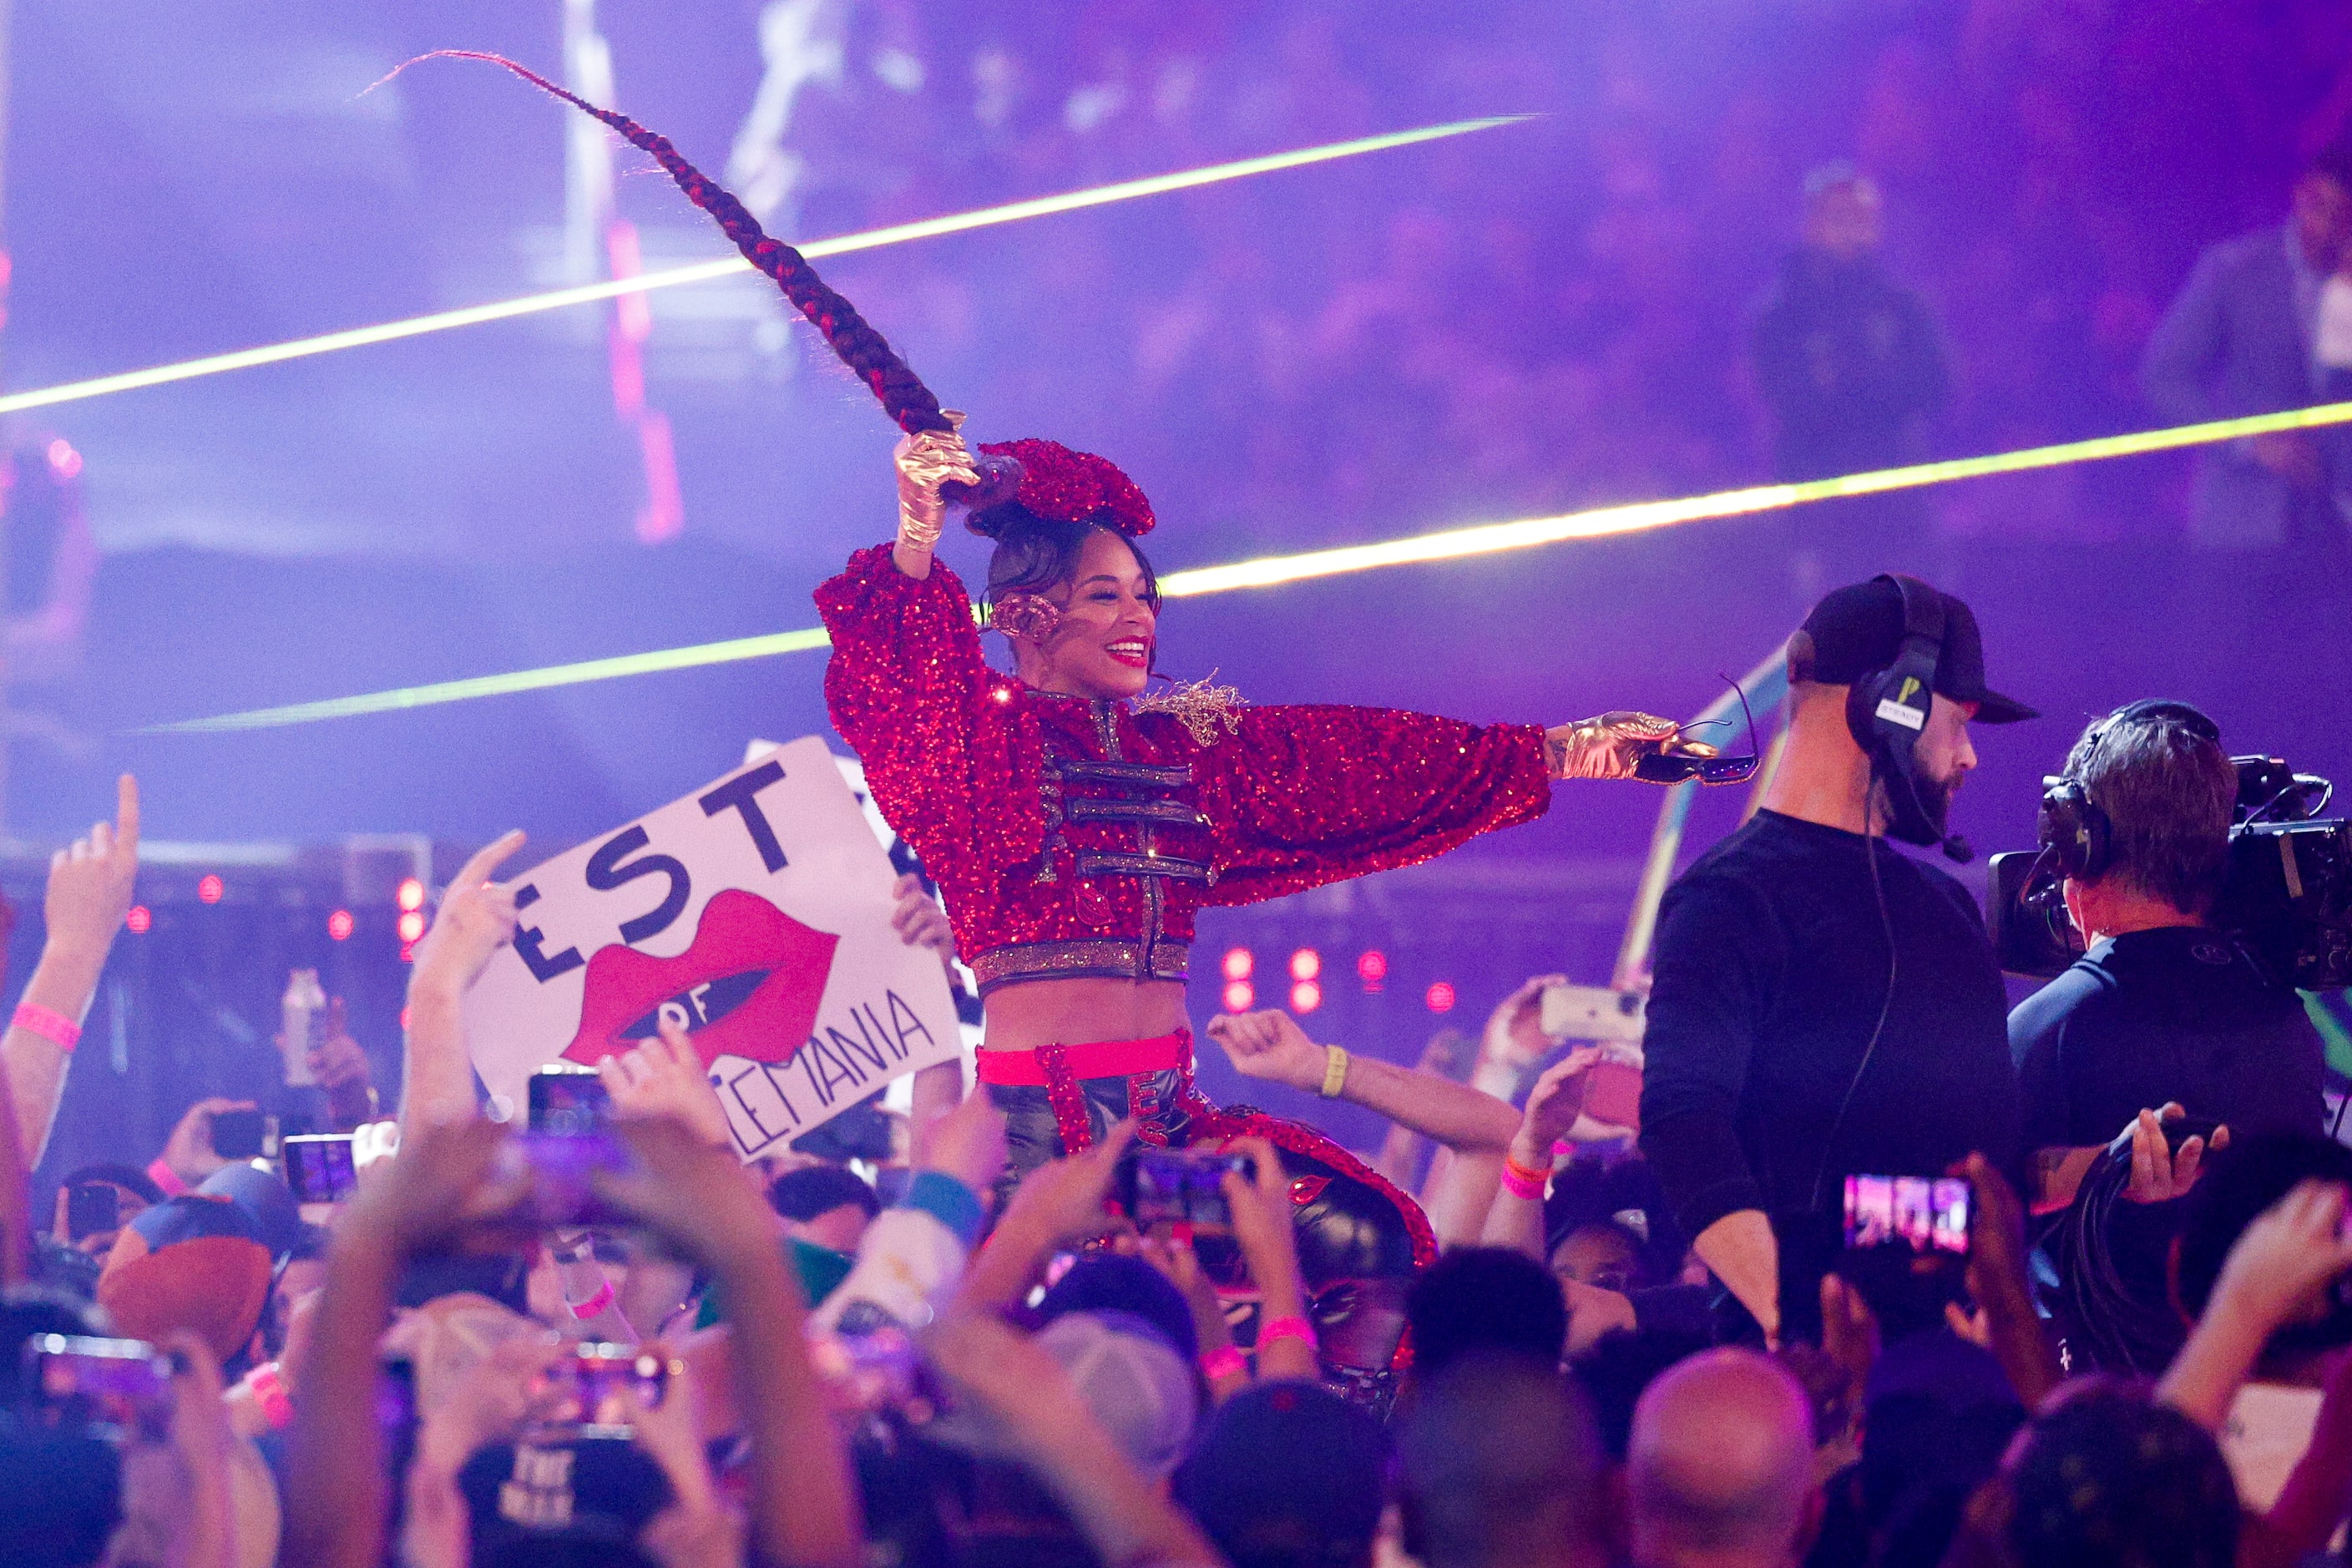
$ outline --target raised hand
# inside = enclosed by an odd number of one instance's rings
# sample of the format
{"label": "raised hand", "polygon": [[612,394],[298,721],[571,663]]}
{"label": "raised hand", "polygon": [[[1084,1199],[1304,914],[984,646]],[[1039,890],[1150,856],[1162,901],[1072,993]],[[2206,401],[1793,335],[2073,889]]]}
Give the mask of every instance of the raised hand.
{"label": "raised hand", "polygon": [[446,891],[430,927],[415,945],[411,985],[436,984],[461,993],[483,972],[497,951],[512,940],[518,922],[513,889],[489,881],[490,874],[523,845],[525,835],[513,829],[472,856]]}
{"label": "raised hand", "polygon": [[1237,1138],[1225,1144],[1226,1152],[1250,1155],[1253,1168],[1250,1177],[1228,1171],[1220,1183],[1231,1211],[1234,1233],[1255,1283],[1265,1298],[1269,1317],[1295,1316],[1301,1308],[1300,1282],[1292,1218],[1291,1182],[1275,1148],[1262,1138]]}
{"label": "raised hand", "polygon": [[676,1020],[665,1016],[658,1024],[659,1034],[637,1048],[604,1058],[596,1069],[612,1100],[616,1114],[625,1118],[670,1117],[688,1127],[712,1145],[731,1146],[731,1135],[724,1110],[694,1044]]}
{"label": "raised hand", "polygon": [[[902,551],[928,555],[935,547],[944,526],[947,502],[941,486],[950,482],[975,487],[981,480],[971,453],[957,430],[929,431],[902,437],[894,450],[900,517],[898,542]],[[961,425],[962,415],[943,410],[952,424]]]}
{"label": "raised hand", "polygon": [[458,1243],[482,1228],[520,1231],[520,1209],[531,1184],[529,1171],[501,1170],[499,1159],[508,1130],[498,1122],[468,1121],[420,1127],[408,1133],[397,1158],[377,1162],[348,1205],[337,1227],[338,1241],[363,1249],[380,1249],[388,1257],[405,1258]]}
{"label": "raised hand", "polygon": [[937,901],[923,892],[919,878],[909,874],[899,877],[892,888],[895,903],[891,925],[907,945],[927,948],[939,956],[943,963],[951,962],[955,956],[954,937],[947,916]]}
{"label": "raised hand", "polygon": [[635,1157],[636,1168],[624,1173],[597,1173],[591,1180],[603,1197],[667,1239],[685,1258],[720,1274],[751,1255],[772,1260],[776,1254],[774,1217],[761,1191],[731,1152],[714,1147],[697,1129],[673,1116],[646,1116],[618,1119],[614,1128]]}
{"label": "raised hand", "polygon": [[1548,987],[1568,984],[1565,975],[1543,973],[1524,981],[1490,1013],[1483,1031],[1480,1054],[1483,1060],[1530,1064],[1549,1049],[1552,1042],[1541,1032],[1541,997]]}
{"label": "raised hand", "polygon": [[2223,1311],[2258,1327],[2263,1334],[2313,1313],[2324,1288],[2352,1267],[2352,1240],[2343,1236],[2347,1195],[2342,1184],[2306,1180],[2250,1224],[2228,1254],[2208,1305],[2208,1314]]}
{"label": "raised hand", "polygon": [[1571,1052],[1539,1076],[1529,1093],[1519,1131],[1512,1144],[1511,1158],[1529,1169],[1542,1171],[1551,1168],[1555,1145],[1575,1123],[1583,1108],[1591,1069],[1601,1055],[1600,1047],[1584,1047]]}
{"label": "raised hand", "polygon": [[185,1186],[194,1187],[231,1163],[215,1150],[213,1142],[213,1117],[222,1111],[256,1110],[254,1102],[214,1097],[197,1101],[185,1111],[170,1134],[161,1155],[164,1164]]}
{"label": "raised hand", "polygon": [[1205,1032],[1223,1048],[1236,1069],[1247,1077],[1312,1090],[1320,1089],[1329,1058],[1326,1049],[1313,1041],[1288,1014],[1276,1009],[1244,1014],[1221,1016],[1211,1020]]}
{"label": "raised hand", "polygon": [[1008,1235],[1017,1237],[1017,1245],[1043,1250],[1060,1243],[1088,1238],[1112,1228],[1115,1220],[1105,1206],[1119,1161],[1136,1133],[1136,1124],[1129,1119],[1114,1125],[1105,1138],[1091,1149],[1044,1164],[1029,1173],[1015,1190],[988,1247],[992,1249]]}
{"label": "raised hand", "polygon": [[100,963],[131,908],[138,867],[140,835],[140,799],[135,777],[126,773],[119,778],[117,822],[95,824],[89,835],[53,854],[45,899],[47,945],[52,952],[88,958]]}
{"label": "raised hand", "polygon": [[915,1139],[915,1163],[919,1170],[937,1172],[950,1176],[976,1194],[986,1194],[1003,1171],[1007,1158],[1004,1118],[985,1093],[974,1093],[948,1113],[918,1129]]}

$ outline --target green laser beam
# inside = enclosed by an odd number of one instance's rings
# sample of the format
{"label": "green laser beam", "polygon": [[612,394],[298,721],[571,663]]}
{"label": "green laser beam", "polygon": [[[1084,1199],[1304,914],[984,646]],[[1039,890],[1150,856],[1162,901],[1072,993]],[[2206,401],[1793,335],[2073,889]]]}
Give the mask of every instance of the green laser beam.
{"label": "green laser beam", "polygon": [[[1688,498],[1599,507],[1555,516],[1446,530],[1380,542],[1297,552],[1166,574],[1159,581],[1164,597],[1185,597],[1255,588],[1366,571],[1515,551],[1569,541],[1648,531],[1691,521],[1780,510],[1820,500],[1870,494],[2211,444],[2254,436],[2352,423],[2352,401],[1914,465],[1801,482],[1751,487]],[[147,726],[132,734],[209,733],[277,727],[767,657],[825,647],[829,640],[820,627]]]}
{"label": "green laser beam", "polygon": [[[0,415],[45,407],[496,321],[662,289],[710,281],[755,270],[738,256],[596,283],[576,286],[2,395]],[[1454,121],[1150,176],[830,237],[798,247],[805,258],[819,259],[1193,188],[1456,136],[1518,122],[1531,116],[1510,115]]]}

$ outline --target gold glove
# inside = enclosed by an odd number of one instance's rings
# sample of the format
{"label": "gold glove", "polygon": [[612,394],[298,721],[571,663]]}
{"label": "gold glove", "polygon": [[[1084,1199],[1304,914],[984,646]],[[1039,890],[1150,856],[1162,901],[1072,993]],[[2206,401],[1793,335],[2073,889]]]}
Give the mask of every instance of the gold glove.
{"label": "gold glove", "polygon": [[955,410],[940,411],[955,428],[903,437],[894,451],[900,515],[898,541],[923,552],[934,550],[943,529],[947,504],[940,492],[941,485],[951,480],[977,486],[981,479],[959,431],[966,415]]}
{"label": "gold glove", "polygon": [[1573,779],[1618,780],[1633,778],[1641,757],[1670,748],[1696,754],[1713,755],[1713,749],[1699,742],[1678,741],[1681,727],[1668,720],[1633,710],[1613,710],[1591,719],[1547,730],[1544,741],[1549,777],[1556,782]]}

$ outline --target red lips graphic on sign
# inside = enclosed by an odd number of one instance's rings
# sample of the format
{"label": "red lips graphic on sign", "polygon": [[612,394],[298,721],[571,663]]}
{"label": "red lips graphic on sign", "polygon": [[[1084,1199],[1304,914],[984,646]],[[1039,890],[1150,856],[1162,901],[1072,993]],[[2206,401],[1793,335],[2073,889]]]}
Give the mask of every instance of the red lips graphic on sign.
{"label": "red lips graphic on sign", "polygon": [[684,1026],[706,1068],[720,1055],[774,1065],[788,1061],[809,1037],[827,983],[839,937],[806,927],[753,893],[730,889],[713,895],[702,910],[691,946],[673,958],[656,958],[618,943],[599,950],[587,963],[580,1029],[562,1058],[591,1066],[655,1037],[665,1014]]}

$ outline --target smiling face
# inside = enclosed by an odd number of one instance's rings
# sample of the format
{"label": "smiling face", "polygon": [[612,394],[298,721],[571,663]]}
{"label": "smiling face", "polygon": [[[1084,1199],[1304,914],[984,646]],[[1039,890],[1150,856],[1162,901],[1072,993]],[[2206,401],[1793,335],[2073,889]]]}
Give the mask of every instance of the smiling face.
{"label": "smiling face", "polygon": [[1055,626],[1042,641],[1026,636],[1013,638],[1016,669],[1022,679],[1038,690],[1095,699],[1123,700],[1139,696],[1146,688],[1156,636],[1156,615],[1149,596],[1150,582],[1129,544],[1118,534],[1098,529],[1089,533],[1077,552],[1072,579],[1045,595],[1059,613]]}

